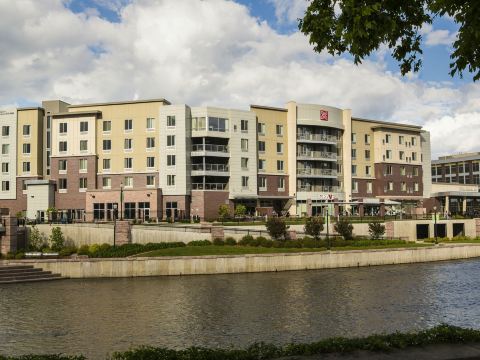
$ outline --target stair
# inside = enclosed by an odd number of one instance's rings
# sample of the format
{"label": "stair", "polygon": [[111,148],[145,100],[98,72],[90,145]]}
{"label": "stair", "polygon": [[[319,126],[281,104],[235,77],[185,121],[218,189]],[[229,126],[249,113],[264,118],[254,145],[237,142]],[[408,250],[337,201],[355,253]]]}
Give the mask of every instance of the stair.
{"label": "stair", "polygon": [[26,282],[47,281],[64,279],[66,279],[59,274],[53,274],[49,271],[44,271],[39,268],[35,268],[30,265],[8,265],[4,266],[0,266],[0,284],[21,283]]}

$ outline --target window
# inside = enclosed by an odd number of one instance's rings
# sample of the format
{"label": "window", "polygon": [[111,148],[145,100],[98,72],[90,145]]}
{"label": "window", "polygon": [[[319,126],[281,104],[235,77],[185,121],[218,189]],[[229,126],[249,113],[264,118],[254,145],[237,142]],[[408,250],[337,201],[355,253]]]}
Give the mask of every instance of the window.
{"label": "window", "polygon": [[351,141],[354,145],[356,143],[356,139],[357,139],[356,133],[352,133],[351,136]]}
{"label": "window", "polygon": [[126,188],[132,188],[133,186],[133,177],[129,176],[128,176],[124,178],[124,184]]}
{"label": "window", "polygon": [[472,171],[474,172],[478,172],[480,169],[480,163],[476,162],[472,163]]}
{"label": "window", "polygon": [[60,178],[59,181],[59,189],[62,190],[66,190],[67,188],[67,179],[65,178]]}
{"label": "window", "polygon": [[247,189],[248,187],[249,177],[247,176],[242,176],[242,187],[243,189]]}
{"label": "window", "polygon": [[368,145],[370,144],[370,136],[369,134],[365,134],[365,144]]}
{"label": "window", "polygon": [[246,158],[242,157],[241,160],[241,166],[242,170],[248,170],[248,158]]}
{"label": "window", "polygon": [[387,165],[384,170],[384,175],[391,175],[393,174],[393,170],[391,165]]}
{"label": "window", "polygon": [[175,116],[167,116],[167,127],[175,127],[176,125],[176,123]]}
{"label": "window", "polygon": [[87,189],[87,178],[80,178],[79,181],[79,188],[82,189]]}
{"label": "window", "polygon": [[283,172],[284,170],[284,161],[282,160],[277,160],[277,171],[279,171]]}
{"label": "window", "polygon": [[155,126],[155,119],[153,118],[146,118],[146,129],[149,130],[154,130]]}
{"label": "window", "polygon": [[283,154],[283,143],[278,143],[276,144],[277,148],[277,153],[279,154]]}
{"label": "window", "polygon": [[88,132],[88,122],[86,121],[81,121],[80,124],[80,132],[82,132],[83,133]]}
{"label": "window", "polygon": [[259,159],[258,164],[258,170],[261,171],[265,171],[266,167],[266,160],[264,159]]}
{"label": "window", "polygon": [[281,177],[279,177],[278,180],[278,190],[283,190],[281,191],[285,190],[285,178]]}
{"label": "window", "polygon": [[155,175],[147,175],[146,180],[146,185],[150,187],[153,186],[155,186]]}
{"label": "window", "polygon": [[62,152],[66,152],[67,150],[67,142],[65,141],[60,141],[59,144],[59,151]]}
{"label": "window", "polygon": [[248,150],[248,139],[241,139],[241,149],[243,152],[247,152]]}
{"label": "window", "polygon": [[371,180],[370,182],[369,180],[366,184],[366,192],[370,194],[372,193],[372,188],[373,190],[372,184]]}
{"label": "window", "polygon": [[400,160],[404,160],[404,151],[399,151],[399,158]]}
{"label": "window", "polygon": [[417,145],[416,144],[416,137],[412,137],[411,140],[412,147],[413,146]]}
{"label": "window", "polygon": [[213,117],[209,117],[208,120],[209,125],[208,130],[211,131],[215,131],[224,132],[229,129],[228,128],[228,119],[222,118]]}
{"label": "window", "polygon": [[175,145],[175,135],[168,135],[167,138],[167,147],[174,147]]}
{"label": "window", "polygon": [[155,166],[155,157],[147,157],[147,168],[154,168]]}
{"label": "window", "polygon": [[103,159],[103,170],[110,170],[111,168],[111,159]]}
{"label": "window", "polygon": [[111,121],[109,120],[104,120],[103,123],[103,131],[104,133],[112,131],[111,130]]}
{"label": "window", "polygon": [[352,168],[352,175],[356,175],[357,171],[357,165],[352,165],[351,170]]}
{"label": "window", "polygon": [[8,174],[9,172],[9,163],[7,162],[3,162],[2,165],[2,173],[4,174]]}
{"label": "window", "polygon": [[405,166],[401,166],[403,167],[400,167],[400,174],[401,176],[405,176],[406,174],[406,170]]}
{"label": "window", "polygon": [[31,126],[29,125],[23,125],[23,135],[26,136],[30,136],[30,134]]}
{"label": "window", "polygon": [[401,191],[403,192],[407,191],[407,187],[406,182],[402,182],[401,185]]}
{"label": "window", "polygon": [[276,125],[276,135],[279,136],[283,136],[283,125]]}
{"label": "window", "polygon": [[9,191],[10,189],[10,182],[8,181],[2,181],[2,191]]}
{"label": "window", "polygon": [[24,143],[23,146],[23,154],[27,155],[30,154],[31,150],[31,146],[30,143]]}
{"label": "window", "polygon": [[258,185],[260,190],[266,190],[267,188],[267,178],[265,177],[259,177],[259,181]]}
{"label": "window", "polygon": [[88,151],[88,140],[80,140],[80,151],[83,152]]}
{"label": "window", "polygon": [[23,172],[26,173],[30,173],[31,169],[30,164],[30,162],[23,162]]}
{"label": "window", "polygon": [[389,143],[391,143],[391,136],[390,134],[386,134],[385,138],[385,142],[388,144]]}
{"label": "window", "polygon": [[416,182],[414,184],[414,191],[417,192],[419,191],[419,184],[420,183]]}
{"label": "window", "polygon": [[386,150],[386,159],[392,159],[392,150]]}
{"label": "window", "polygon": [[241,120],[241,132],[245,133],[248,132],[248,120]]}
{"label": "window", "polygon": [[155,147],[155,138],[153,137],[148,137],[146,140],[146,145],[147,149],[150,149]]}
{"label": "window", "polygon": [[388,182],[388,189],[389,191],[393,191],[394,187],[394,183],[392,182]]}
{"label": "window", "polygon": [[404,142],[404,136],[399,136],[399,143],[401,146]]}
{"label": "window", "polygon": [[103,177],[102,180],[102,184],[103,188],[107,189],[111,188],[111,178],[109,177]]}
{"label": "window", "polygon": [[9,144],[2,144],[2,155],[6,155],[9,154]]}
{"label": "window", "polygon": [[103,140],[103,150],[106,151],[110,151],[112,146],[111,144],[111,140]]}
{"label": "window", "polygon": [[265,152],[265,141],[258,141],[258,151],[261,152]]}
{"label": "window", "polygon": [[2,126],[2,136],[9,136],[10,132],[9,129],[10,131],[10,127],[8,126]]}
{"label": "window", "polygon": [[25,191],[27,190],[27,187],[26,180],[23,180],[22,183],[22,190]]}
{"label": "window", "polygon": [[353,180],[352,183],[352,192],[357,193],[358,191],[358,182],[357,180]]}
{"label": "window", "polygon": [[67,171],[67,160],[59,160],[58,164],[59,170],[60,171],[65,171],[63,172]]}
{"label": "window", "polygon": [[356,158],[356,149],[351,149],[351,154],[352,160],[355,160]]}
{"label": "window", "polygon": [[132,169],[133,165],[133,159],[131,158],[124,158],[124,168],[127,169]]}
{"label": "window", "polygon": [[87,159],[80,159],[79,162],[79,171],[82,172],[86,171],[87,169]]}
{"label": "window", "polygon": [[419,168],[415,167],[413,169],[413,176],[419,176]]}
{"label": "window", "polygon": [[62,134],[66,134],[68,130],[68,124],[66,123],[59,123],[59,133]]}
{"label": "window", "polygon": [[103,220],[105,217],[105,204],[103,203],[94,203],[94,219],[101,220]]}
{"label": "window", "polygon": [[127,138],[128,139],[124,139],[124,150],[132,150],[133,146],[133,139]]}
{"label": "window", "polygon": [[193,117],[192,120],[192,130],[197,131],[204,131],[206,128],[206,118],[204,117]]}
{"label": "window", "polygon": [[365,150],[365,160],[370,160],[370,150]]}
{"label": "window", "polygon": [[265,123],[258,123],[257,126],[257,130],[258,134],[263,135],[265,134],[265,127],[266,129]]}
{"label": "window", "polygon": [[175,186],[175,175],[167,175],[167,186]]}
{"label": "window", "polygon": [[365,166],[365,172],[366,176],[371,176],[371,166]]}
{"label": "window", "polygon": [[417,153],[416,152],[412,152],[412,161],[417,161]]}
{"label": "window", "polygon": [[176,155],[167,155],[167,166],[175,166],[176,164]]}
{"label": "window", "polygon": [[124,122],[124,128],[125,132],[128,132],[133,130],[133,120],[131,119],[126,119]]}

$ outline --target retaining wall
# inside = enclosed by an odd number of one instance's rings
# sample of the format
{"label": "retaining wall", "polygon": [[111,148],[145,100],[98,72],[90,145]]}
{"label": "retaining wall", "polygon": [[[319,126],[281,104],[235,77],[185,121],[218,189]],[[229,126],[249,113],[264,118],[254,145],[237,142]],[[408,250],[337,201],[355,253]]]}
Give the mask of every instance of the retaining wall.
{"label": "retaining wall", "polygon": [[4,261],[9,264],[29,264],[72,278],[123,277],[210,274],[262,272],[334,268],[381,265],[413,263],[472,258],[480,256],[480,244],[459,244],[455,245],[442,245],[423,248],[390,249],[372,250],[337,251],[310,253],[261,254],[226,256],[176,257],[101,259],[33,260],[16,260]]}

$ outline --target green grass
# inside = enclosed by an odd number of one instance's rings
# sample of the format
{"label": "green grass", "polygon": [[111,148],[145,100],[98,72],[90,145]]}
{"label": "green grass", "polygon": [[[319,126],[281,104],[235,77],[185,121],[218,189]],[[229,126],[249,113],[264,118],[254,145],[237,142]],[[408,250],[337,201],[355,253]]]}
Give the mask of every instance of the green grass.
{"label": "green grass", "polygon": [[[232,255],[255,254],[289,253],[310,252],[319,252],[326,251],[326,248],[274,248],[243,246],[216,246],[212,245],[208,246],[189,246],[178,248],[167,248],[148,252],[135,255],[141,257],[174,256],[194,256],[217,255]],[[336,251],[349,250],[383,249],[390,248],[403,248],[424,247],[431,246],[431,244],[404,243],[406,244],[393,244],[373,246],[357,246],[335,247],[331,249]]]}
{"label": "green grass", "polygon": [[[453,239],[445,238],[438,238],[438,242],[447,244],[452,243],[480,243],[480,238],[459,237],[458,237],[456,238],[451,238]],[[434,237],[429,239],[424,239],[425,243],[434,243],[435,241]]]}

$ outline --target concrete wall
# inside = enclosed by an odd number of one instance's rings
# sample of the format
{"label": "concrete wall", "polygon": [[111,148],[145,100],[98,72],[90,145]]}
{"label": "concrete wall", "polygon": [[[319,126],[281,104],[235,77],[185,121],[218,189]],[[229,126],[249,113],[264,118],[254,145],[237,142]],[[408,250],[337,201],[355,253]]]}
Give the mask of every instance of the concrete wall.
{"label": "concrete wall", "polygon": [[[417,236],[416,229],[417,224],[425,224],[429,225],[429,237],[432,238],[434,237],[434,222],[431,220],[412,220],[410,221],[398,221],[390,222],[393,223],[393,234],[386,234],[387,236],[392,237],[397,237],[406,238],[410,241],[414,241],[417,240]],[[476,223],[477,219],[461,219],[457,220],[438,220],[436,224],[446,224],[447,233],[447,237],[452,238],[453,236],[453,223],[464,223],[464,228],[465,236],[474,238],[478,236],[477,232]]]}
{"label": "concrete wall", "polygon": [[471,258],[480,256],[480,245],[476,244],[444,245],[423,248],[346,251],[336,251],[316,253],[261,254],[236,256],[169,257],[141,258],[66,260],[43,260],[3,261],[9,265],[18,264],[28,264],[72,278],[125,277],[179,275],[213,274],[302,270],[366,266],[425,262]]}
{"label": "concrete wall", "polygon": [[36,225],[40,232],[42,234],[48,238],[50,235],[53,227],[59,227],[64,235],[67,242],[71,242],[77,246],[95,244],[100,244],[104,243],[113,244],[113,225],[107,224],[95,224],[90,223],[86,224],[70,224],[66,225],[56,224],[51,225],[43,224]]}

